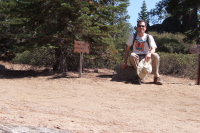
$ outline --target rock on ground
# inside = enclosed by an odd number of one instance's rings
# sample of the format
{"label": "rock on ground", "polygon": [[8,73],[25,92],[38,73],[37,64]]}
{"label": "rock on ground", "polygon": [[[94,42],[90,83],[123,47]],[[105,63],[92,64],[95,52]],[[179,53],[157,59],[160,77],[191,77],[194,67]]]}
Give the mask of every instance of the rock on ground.
{"label": "rock on ground", "polygon": [[118,81],[132,81],[136,78],[137,74],[136,70],[132,67],[134,66],[128,66],[124,69],[121,68],[121,65],[117,65],[115,68],[114,72],[113,77],[112,79]]}
{"label": "rock on ground", "polygon": [[46,128],[36,127],[32,127],[28,126],[30,127],[20,126],[5,126],[0,124],[0,133],[71,133],[73,132],[66,131],[55,129]]}

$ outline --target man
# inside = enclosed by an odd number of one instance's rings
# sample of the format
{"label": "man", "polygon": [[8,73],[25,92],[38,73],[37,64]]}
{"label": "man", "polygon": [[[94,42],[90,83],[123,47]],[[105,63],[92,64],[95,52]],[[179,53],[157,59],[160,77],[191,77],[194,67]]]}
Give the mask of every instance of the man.
{"label": "man", "polygon": [[[151,59],[152,61],[152,68],[154,76],[154,83],[159,85],[163,85],[162,84],[159,73],[159,68],[160,58],[158,54],[156,53],[155,53],[157,46],[152,36],[148,34],[145,33],[147,24],[144,20],[140,20],[137,24],[137,34],[135,35],[131,35],[128,40],[127,43],[127,47],[124,54],[124,62],[121,66],[122,69],[126,68],[127,64],[127,61],[131,47],[133,47],[133,51],[130,56],[130,62],[137,71],[137,67],[140,61],[141,61],[144,57],[147,62]],[[138,75],[135,81],[139,84],[141,84],[141,80]]]}

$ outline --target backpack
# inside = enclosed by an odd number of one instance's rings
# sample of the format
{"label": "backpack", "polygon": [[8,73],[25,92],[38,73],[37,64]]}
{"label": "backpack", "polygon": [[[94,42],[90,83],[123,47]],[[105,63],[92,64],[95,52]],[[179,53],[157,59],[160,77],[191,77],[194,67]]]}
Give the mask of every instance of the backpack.
{"label": "backpack", "polygon": [[[133,44],[131,48],[132,49],[133,49],[134,43],[136,39],[137,35],[137,33],[134,34]],[[147,42],[149,48],[150,48],[149,41],[149,34],[147,34],[147,38],[146,42]]]}

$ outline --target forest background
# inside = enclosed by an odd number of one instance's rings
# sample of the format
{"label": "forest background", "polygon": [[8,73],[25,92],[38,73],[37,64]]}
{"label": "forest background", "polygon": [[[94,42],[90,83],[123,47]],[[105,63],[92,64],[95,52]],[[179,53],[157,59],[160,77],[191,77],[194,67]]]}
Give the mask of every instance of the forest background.
{"label": "forest background", "polygon": [[[84,54],[83,68],[107,68],[112,69],[117,65],[123,63],[123,55],[127,39],[130,35],[136,32],[135,29],[128,21],[130,17],[127,13],[127,7],[130,5],[129,0],[53,0],[36,0],[32,1],[26,0],[0,0],[0,27],[1,31],[0,38],[0,56],[1,60],[10,61],[13,63],[29,64],[35,66],[43,66],[51,68],[55,72],[77,71],[79,67],[79,53],[74,53],[74,40],[84,41],[90,44],[90,54]],[[148,33],[153,35],[158,46],[157,50],[161,57],[160,72],[163,74],[171,74],[184,77],[196,78],[197,64],[198,54],[190,54],[189,49],[191,47],[197,47],[200,43],[200,3],[195,0],[161,0],[156,4],[154,9],[147,11],[145,0],[141,6],[141,12],[138,13],[138,19],[145,19],[148,23]]]}

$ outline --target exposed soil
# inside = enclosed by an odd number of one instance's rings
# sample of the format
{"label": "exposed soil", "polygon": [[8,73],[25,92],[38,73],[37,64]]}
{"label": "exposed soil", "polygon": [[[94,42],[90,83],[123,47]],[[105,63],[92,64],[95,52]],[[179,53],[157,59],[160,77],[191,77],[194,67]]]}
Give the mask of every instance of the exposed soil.
{"label": "exposed soil", "polygon": [[47,71],[41,71],[42,68],[34,70],[30,70],[30,66],[20,65],[15,65],[4,62],[0,62],[0,124],[7,125],[18,125],[59,129],[76,133],[199,133],[200,129],[200,86],[195,84],[195,80],[191,80],[184,78],[175,78],[175,77],[160,75],[165,85],[157,85],[150,83],[153,79],[151,74],[146,80],[146,84],[140,85],[136,85],[130,82],[122,82],[112,80],[113,70],[103,69],[98,69],[98,71],[84,69],[82,77],[78,79],[78,73],[69,72],[64,74],[54,74]]}

